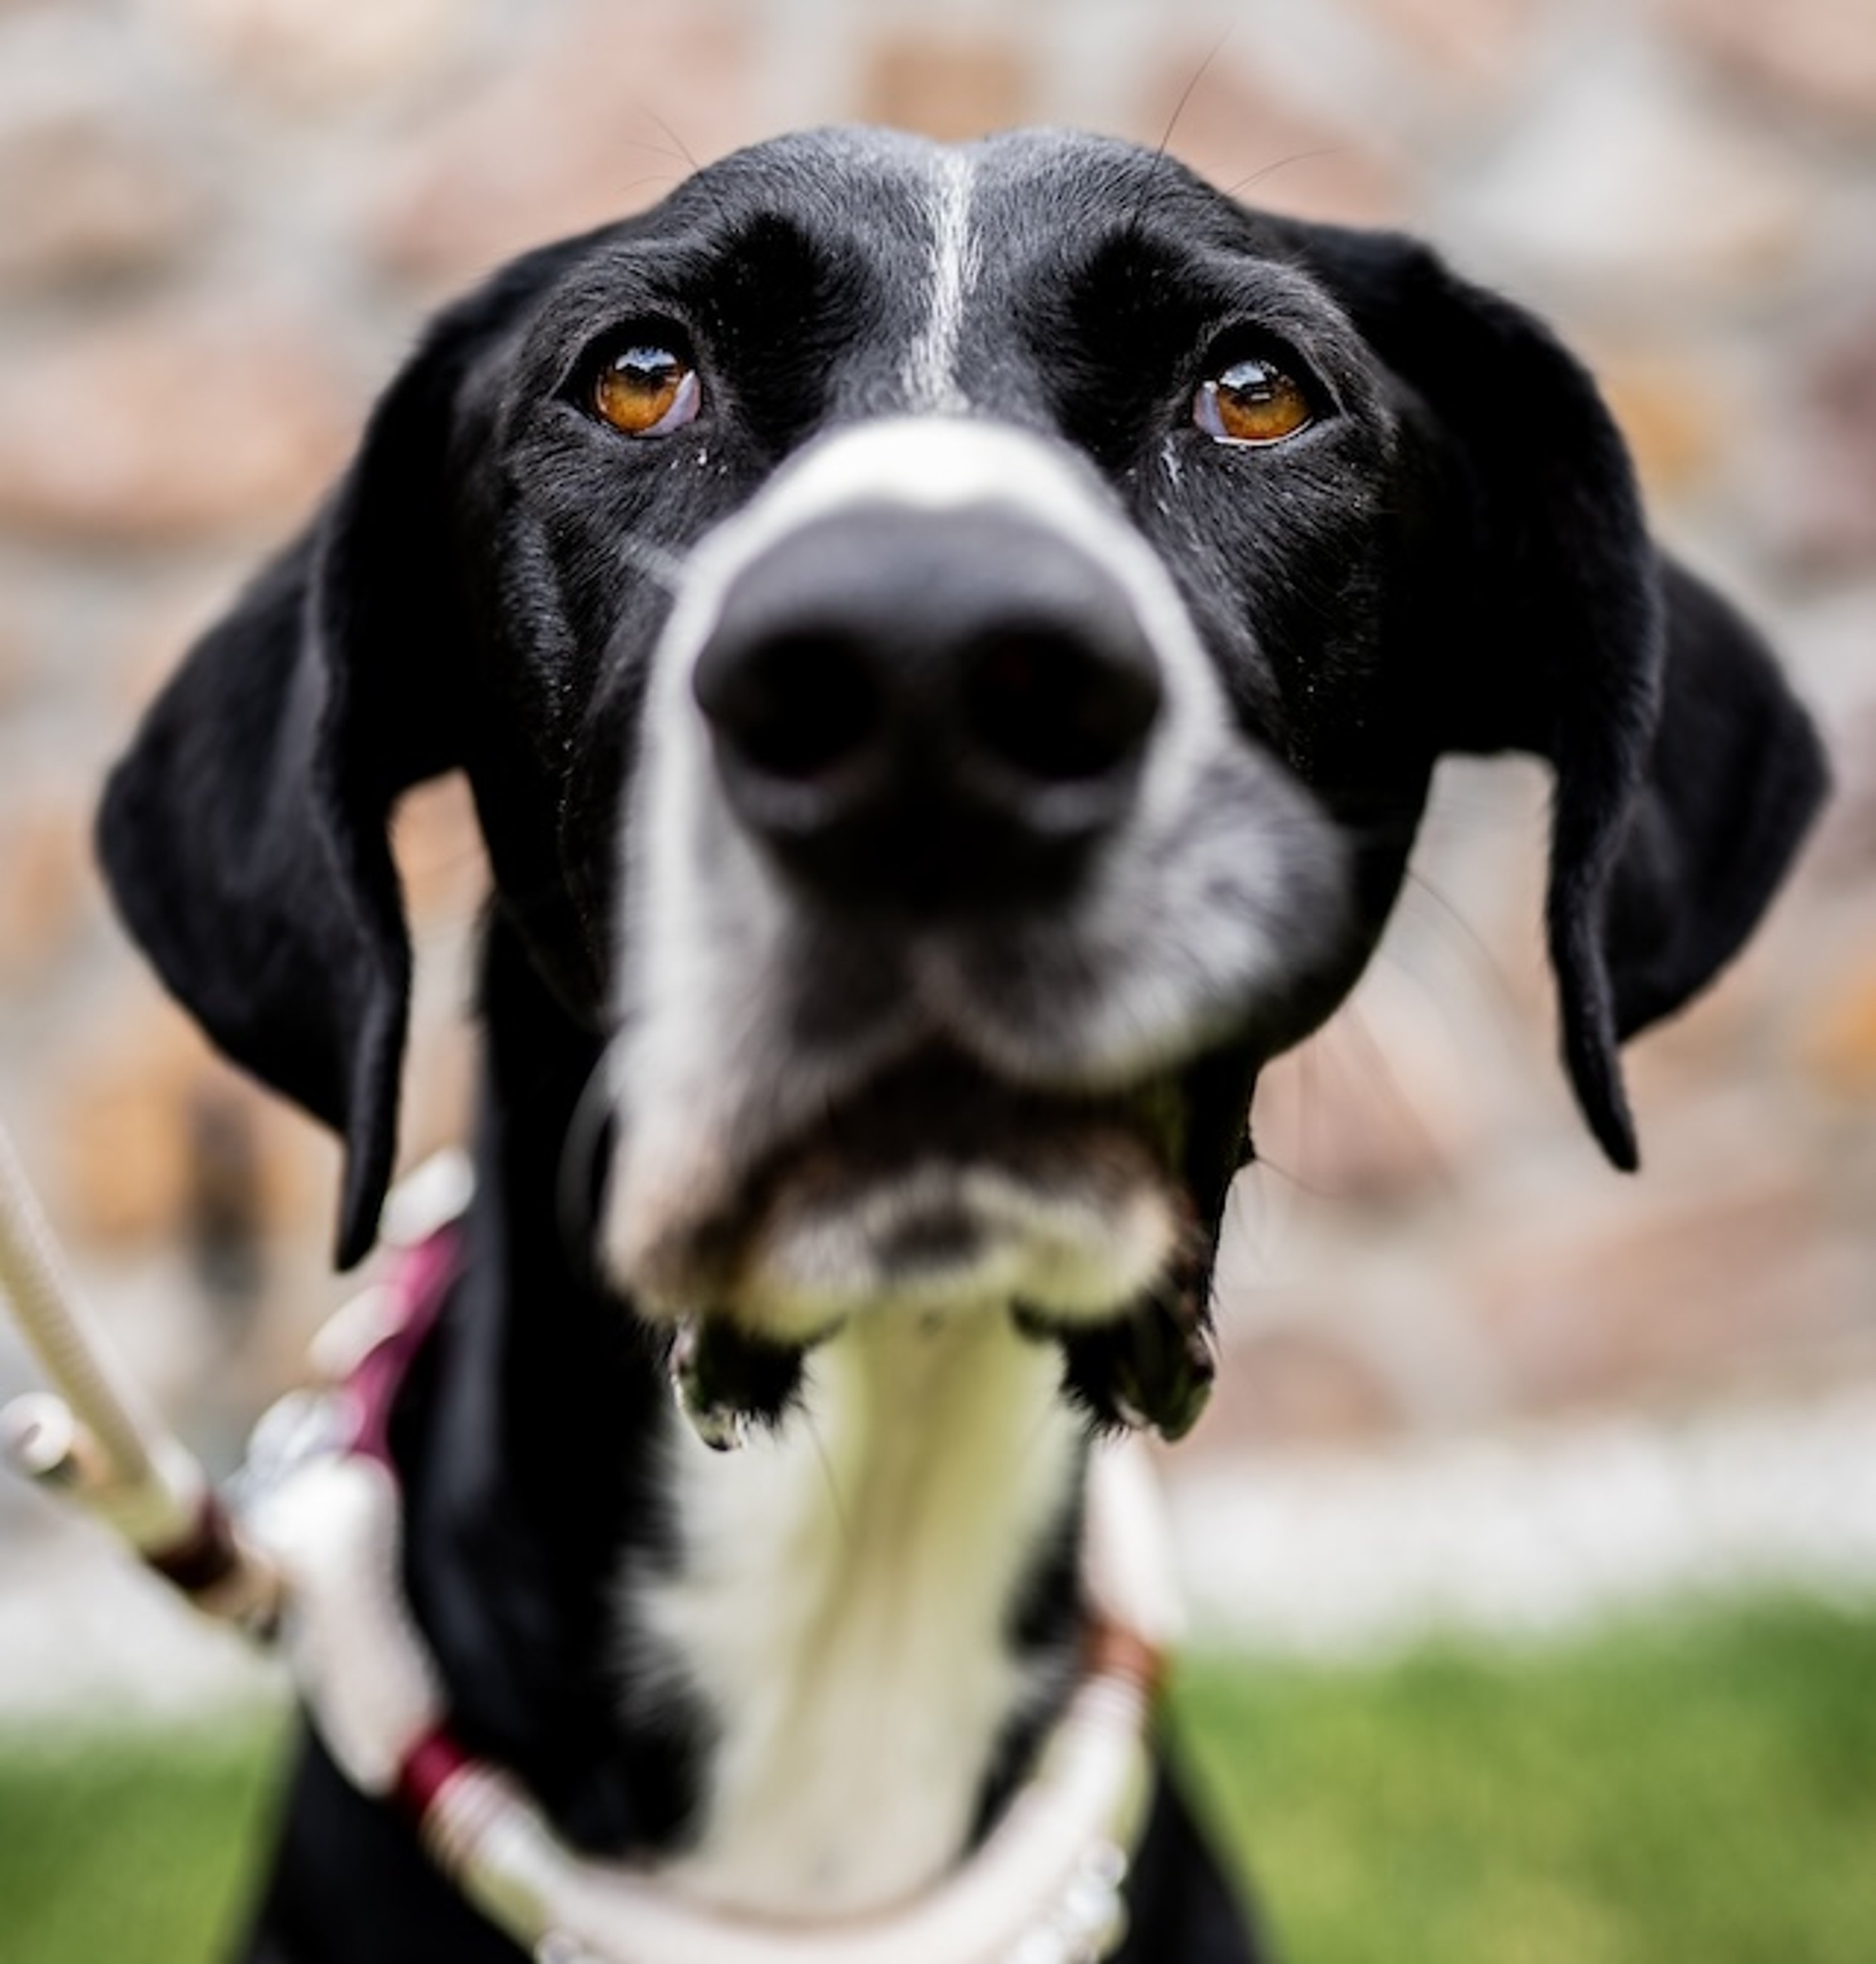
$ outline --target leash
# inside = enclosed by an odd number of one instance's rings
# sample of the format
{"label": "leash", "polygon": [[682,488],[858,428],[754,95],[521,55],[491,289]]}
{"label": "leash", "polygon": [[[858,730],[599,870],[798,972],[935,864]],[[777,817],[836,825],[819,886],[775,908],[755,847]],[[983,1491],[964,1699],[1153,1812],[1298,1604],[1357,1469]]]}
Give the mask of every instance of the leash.
{"label": "leash", "polygon": [[261,1629],[272,1625],[281,1603],[280,1578],[273,1564],[241,1530],[192,1453],[161,1423],[128,1375],[76,1290],[4,1128],[0,1128],[0,1288],[60,1395],[30,1394],[0,1411],[0,1451],[34,1481],[74,1498],[105,1522],[146,1563],[212,1616]]}
{"label": "leash", "polygon": [[932,1889],[893,1911],[826,1925],[773,1925],[710,1909],[662,1885],[653,1871],[590,1857],[569,1847],[513,1774],[463,1750],[451,1731],[443,1679],[402,1595],[402,1495],[386,1437],[396,1392],[441,1313],[461,1264],[459,1228],[453,1215],[396,1245],[389,1276],[342,1309],[314,1346],[322,1385],[288,1393],[263,1417],[226,1498],[143,1401],[79,1297],[2,1129],[0,1132],[0,1284],[59,1394],[29,1394],[0,1412],[0,1448],[29,1478],[85,1505],[206,1613],[287,1648],[298,1691],[325,1745],[353,1786],[403,1809],[442,1873],[539,1964],[1100,1964],[1124,1934],[1124,1885],[1143,1824],[1152,1770],[1147,1736],[1163,1658],[1179,1620],[1150,1473],[1137,1443],[1096,1446],[1091,1465],[1082,1570],[1091,1627],[1077,1679],[1029,1777],[984,1840]]}

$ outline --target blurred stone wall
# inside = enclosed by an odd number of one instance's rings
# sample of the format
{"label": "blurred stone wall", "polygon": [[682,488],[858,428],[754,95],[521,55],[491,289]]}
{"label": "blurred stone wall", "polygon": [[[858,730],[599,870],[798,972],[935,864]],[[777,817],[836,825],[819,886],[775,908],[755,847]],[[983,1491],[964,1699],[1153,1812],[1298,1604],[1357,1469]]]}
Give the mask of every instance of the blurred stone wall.
{"label": "blurred stone wall", "polygon": [[[861,117],[957,137],[1025,120],[1076,123],[1156,142],[1258,202],[1428,232],[1467,271],[1548,311],[1596,365],[1636,448],[1666,535],[1769,624],[1832,736],[1842,791],[1802,878],[1746,961],[1698,1009],[1631,1054],[1648,1171],[1637,1183],[1607,1173],[1573,1118],[1557,1068],[1538,924],[1545,784],[1534,766],[1471,763],[1448,773],[1396,930],[1355,1006],[1266,1085],[1257,1131],[1265,1163],[1239,1187],[1224,1279],[1232,1359],[1217,1437],[1271,1443],[1423,1430],[1640,1398],[1656,1405],[1804,1391],[1876,1369],[1876,0],[1021,0],[944,8],[807,0],[0,0],[0,1103],[99,1294],[153,1375],[207,1423],[280,1381],[305,1322],[333,1297],[324,1274],[336,1154],[210,1058],[114,929],[89,862],[86,826],[102,769],[191,634],[313,505],[428,307],[516,249],[654,200],[697,159],[802,123]],[[447,786],[412,799],[399,824],[423,970],[406,1157],[460,1131],[466,959],[483,874],[459,795]]]}

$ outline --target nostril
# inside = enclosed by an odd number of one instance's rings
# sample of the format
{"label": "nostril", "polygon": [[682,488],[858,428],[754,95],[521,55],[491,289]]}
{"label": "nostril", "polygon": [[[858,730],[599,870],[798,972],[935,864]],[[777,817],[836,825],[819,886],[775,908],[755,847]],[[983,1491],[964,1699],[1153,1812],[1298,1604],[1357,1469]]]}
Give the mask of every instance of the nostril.
{"label": "nostril", "polygon": [[803,632],[778,635],[739,652],[733,660],[701,663],[696,674],[695,694],[705,714],[745,765],[778,779],[803,782],[829,775],[864,749],[883,721],[885,707],[864,656],[838,637]]}
{"label": "nostril", "polygon": [[970,655],[963,678],[961,705],[966,727],[973,743],[994,759],[1034,780],[1068,784],[1105,775],[1136,756],[1159,709],[1161,689],[1150,667],[1117,659],[1076,636],[1049,628],[1005,629],[983,637]]}

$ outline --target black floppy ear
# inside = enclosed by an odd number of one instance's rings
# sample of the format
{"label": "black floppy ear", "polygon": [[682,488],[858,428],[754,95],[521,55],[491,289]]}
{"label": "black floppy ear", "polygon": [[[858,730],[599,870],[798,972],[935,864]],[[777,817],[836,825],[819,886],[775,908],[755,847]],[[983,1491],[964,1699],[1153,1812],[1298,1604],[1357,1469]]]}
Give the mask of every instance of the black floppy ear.
{"label": "black floppy ear", "polygon": [[356,458],[319,517],[200,641],[153,706],[107,785],[97,833],[102,864],[122,916],[175,995],[229,1057],[337,1130],[347,1148],[337,1260],[350,1266],[369,1250],[394,1159],[399,1071],[407,1016],[411,952],[387,832],[391,807],[401,791],[459,761],[450,659],[462,648],[462,602],[444,477],[457,392],[467,361],[487,330],[479,311],[447,316],[377,405]]}
{"label": "black floppy ear", "polygon": [[1547,758],[1556,769],[1547,918],[1567,1070],[1590,1128],[1614,1163],[1632,1169],[1638,1154],[1617,1056],[1618,1042],[1686,1002],[1737,950],[1779,884],[1826,788],[1826,766],[1816,734],[1759,637],[1723,600],[1653,547],[1625,445],[1587,373],[1540,322],[1509,302],[1457,278],[1427,248],[1400,236],[1298,225],[1284,228],[1300,259],[1340,299],[1384,362],[1407,384],[1441,460],[1443,515],[1430,549],[1438,602],[1420,627],[1430,738],[1438,748],[1484,752],[1524,748]]}
{"label": "black floppy ear", "polygon": [[1624,1038],[1681,1006],[1743,943],[1778,884],[1827,788],[1826,765],[1817,735],[1758,634],[1717,593],[1665,557],[1659,566],[1667,611],[1665,676],[1650,757],[1606,896],[1603,919],[1618,1035]]}

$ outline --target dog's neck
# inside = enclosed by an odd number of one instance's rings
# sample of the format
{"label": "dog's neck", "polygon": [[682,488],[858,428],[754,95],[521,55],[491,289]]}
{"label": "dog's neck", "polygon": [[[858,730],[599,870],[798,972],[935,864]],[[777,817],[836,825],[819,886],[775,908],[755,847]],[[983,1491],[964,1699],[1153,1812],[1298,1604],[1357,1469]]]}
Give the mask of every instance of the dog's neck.
{"label": "dog's neck", "polygon": [[715,1899],[803,1916],[867,1907],[919,1886],[960,1853],[1006,1789],[1066,1681],[1079,1611],[1073,1558],[1079,1517],[1079,1425],[1055,1395],[1060,1359],[992,1311],[941,1325],[861,1321],[810,1362],[806,1407],[780,1434],[728,1457],[709,1453],[683,1426],[646,1333],[577,1266],[579,1223],[566,1220],[566,1142],[600,1047],[556,1011],[508,932],[492,929],[483,985],[489,1053],[464,1280],[406,1400],[393,1440],[409,1489],[412,1600],[437,1650],[464,1742],[512,1764],[573,1839],[598,1852],[669,1855]]}
{"label": "dog's neck", "polygon": [[810,1357],[802,1409],[732,1456],[712,1453],[677,1422],[665,1448],[679,1549],[676,1566],[662,1574],[641,1557],[621,1590],[633,1696],[653,1699],[672,1684],[697,1696],[711,1715],[714,1738],[703,1779],[697,1840],[680,1859],[675,1879],[697,1897],[757,1914],[813,1918],[882,1909],[935,1882],[970,1842],[991,1776],[1026,1725],[1057,1706],[1073,1661],[1072,1648],[1020,1628],[1041,1565],[1073,1546],[1084,1428],[1060,1397],[1060,1353],[1021,1335],[1005,1309],[992,1307],[925,1321],[906,1311],[859,1317]]}

